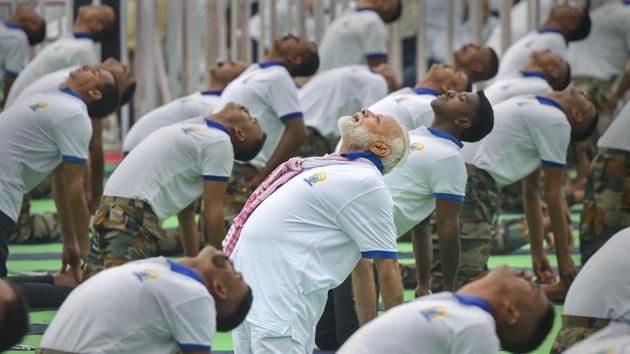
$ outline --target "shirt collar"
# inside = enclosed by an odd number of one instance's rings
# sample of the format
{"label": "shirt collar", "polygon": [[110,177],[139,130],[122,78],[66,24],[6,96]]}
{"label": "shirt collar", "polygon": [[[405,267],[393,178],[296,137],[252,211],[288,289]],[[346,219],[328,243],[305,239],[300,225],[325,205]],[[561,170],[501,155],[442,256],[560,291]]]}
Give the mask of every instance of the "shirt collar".
{"label": "shirt collar", "polygon": [[542,104],[551,106],[556,108],[560,110],[564,113],[565,113],[563,109],[560,105],[559,103],[552,99],[546,97],[540,96],[536,96],[536,98],[538,101],[538,102]]}
{"label": "shirt collar", "polygon": [[452,135],[448,133],[435,128],[429,128],[431,127],[427,128],[430,133],[438,137],[449,140],[456,144],[460,149],[463,147],[463,143],[458,139]]}
{"label": "shirt collar", "polygon": [[264,63],[259,63],[260,68],[263,69],[270,67],[277,66],[283,66],[284,68],[284,64],[279,61],[271,60],[273,61],[262,62]]}
{"label": "shirt collar", "polygon": [[208,119],[206,119],[206,122],[207,126],[213,128],[218,129],[224,132],[229,135],[229,130],[222,124],[212,120]]}
{"label": "shirt collar", "polygon": [[419,95],[424,94],[432,95],[436,97],[440,95],[437,91],[434,90],[429,88],[419,87],[420,88],[415,88],[415,92]]}
{"label": "shirt collar", "polygon": [[178,263],[176,263],[170,260],[167,261],[170,263],[170,267],[171,271],[182,274],[183,275],[191,278],[205,285],[204,281],[200,275],[190,268]]}
{"label": "shirt collar", "polygon": [[374,8],[368,7],[359,7],[355,9],[356,12],[360,12],[369,11],[376,12],[378,11]]}
{"label": "shirt collar", "polygon": [[201,91],[200,94],[203,95],[212,95],[219,96],[223,93],[222,92],[221,90],[207,90],[205,91]]}
{"label": "shirt collar", "polygon": [[365,158],[369,160],[378,168],[381,173],[383,173],[384,169],[384,167],[380,158],[371,152],[349,152],[351,153],[347,153],[339,154],[342,156],[348,158],[352,160],[355,160],[359,158]]}
{"label": "shirt collar", "polygon": [[547,33],[555,33],[562,34],[558,29],[552,28],[541,28],[536,31],[540,34]]}
{"label": "shirt collar", "polygon": [[489,303],[479,298],[474,296],[458,294],[454,294],[458,301],[461,303],[465,305],[476,306],[480,308],[485,311],[492,316],[493,314],[493,310]]}
{"label": "shirt collar", "polygon": [[64,87],[59,90],[65,93],[75,97],[82,101],[83,101],[83,98],[75,91],[68,87]]}
{"label": "shirt collar", "polygon": [[545,78],[543,73],[539,71],[528,71],[522,70],[520,72],[523,77],[534,77]]}
{"label": "shirt collar", "polygon": [[97,37],[89,33],[83,32],[73,32],[73,34],[74,38],[79,39],[89,39],[93,41],[94,42],[98,42],[98,41]]}
{"label": "shirt collar", "polygon": [[12,29],[16,29],[24,31],[23,27],[15,23],[9,22],[4,22],[5,27],[8,28]]}

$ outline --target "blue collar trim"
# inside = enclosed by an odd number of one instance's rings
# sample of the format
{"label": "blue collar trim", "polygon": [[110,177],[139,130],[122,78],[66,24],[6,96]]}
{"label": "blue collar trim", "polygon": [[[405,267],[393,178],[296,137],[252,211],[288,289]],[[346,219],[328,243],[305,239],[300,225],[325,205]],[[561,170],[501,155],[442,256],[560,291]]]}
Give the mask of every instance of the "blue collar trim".
{"label": "blue collar trim", "polygon": [[347,153],[341,154],[341,156],[354,160],[360,158],[365,158],[369,160],[378,168],[381,173],[383,173],[384,169],[384,167],[380,158],[371,152],[349,152],[351,153]]}
{"label": "blue collar trim", "polygon": [[485,311],[492,316],[493,316],[493,310],[489,303],[477,297],[467,295],[455,294],[454,294],[458,301],[463,304],[472,306],[476,306],[480,308]]}
{"label": "blue collar trim", "polygon": [[430,133],[438,137],[449,140],[456,144],[460,149],[463,147],[463,143],[458,139],[449,133],[440,130],[435,128],[429,128],[431,127],[427,128]]}
{"label": "blue collar trim", "polygon": [[4,23],[6,28],[15,29],[24,31],[23,27],[17,24],[10,22],[6,22]]}
{"label": "blue collar trim", "polygon": [[81,32],[74,32],[73,34],[75,39],[89,39],[93,41],[94,42],[98,42],[98,41],[97,37],[89,33]]}
{"label": "blue collar trim", "polygon": [[543,73],[539,71],[528,71],[522,70],[520,72],[523,77],[534,77],[545,78]]}
{"label": "blue collar trim", "polygon": [[207,126],[213,128],[218,129],[224,132],[229,135],[229,130],[223,125],[222,124],[212,120],[206,119],[206,122]]}
{"label": "blue collar trim", "polygon": [[536,31],[540,34],[547,33],[555,33],[562,34],[558,29],[552,28],[541,28]]}
{"label": "blue collar trim", "polygon": [[424,88],[420,87],[421,88],[415,88],[415,92],[419,95],[424,94],[432,95],[436,97],[440,95],[440,93],[432,89],[428,88]]}
{"label": "blue collar trim", "polygon": [[206,91],[201,91],[200,94],[203,95],[212,95],[219,96],[223,93],[222,92],[221,90],[208,90]]}
{"label": "blue collar trim", "polygon": [[203,279],[200,275],[190,268],[178,263],[176,263],[170,260],[167,261],[171,264],[170,265],[171,271],[187,276],[205,285]]}
{"label": "blue collar trim", "polygon": [[355,11],[359,12],[368,11],[376,12],[378,11],[374,8],[366,7],[358,7],[360,8],[356,8]]}
{"label": "blue collar trim", "polygon": [[551,106],[556,108],[560,110],[564,113],[565,113],[562,107],[556,101],[546,97],[540,96],[536,96],[536,98],[538,101],[538,102],[542,104]]}
{"label": "blue collar trim", "polygon": [[283,66],[284,68],[284,64],[279,61],[267,61],[269,62],[259,63],[260,68],[263,69],[270,67],[277,66]]}
{"label": "blue collar trim", "polygon": [[68,87],[64,87],[59,90],[65,93],[75,97],[82,101],[83,101],[83,98],[75,91]]}

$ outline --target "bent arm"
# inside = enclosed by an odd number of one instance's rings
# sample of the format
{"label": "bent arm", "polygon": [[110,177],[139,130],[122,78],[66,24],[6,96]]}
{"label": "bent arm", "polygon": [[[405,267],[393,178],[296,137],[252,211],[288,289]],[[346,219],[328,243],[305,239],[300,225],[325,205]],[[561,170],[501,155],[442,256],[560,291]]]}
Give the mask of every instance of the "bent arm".
{"label": "bent arm", "polygon": [[416,297],[428,294],[430,289],[430,273],[432,262],[432,258],[433,254],[431,237],[429,229],[430,217],[428,217],[412,229],[412,242],[416,265],[418,285],[416,289]]}
{"label": "bent arm", "polygon": [[354,297],[355,307],[359,323],[362,326],[377,316],[377,305],[376,288],[373,269],[373,263],[371,259],[361,258],[352,273],[352,285]]}
{"label": "bent arm", "polygon": [[403,301],[403,288],[398,259],[380,259],[376,258],[375,263],[378,271],[380,288],[382,293],[384,309],[387,310],[402,303]]}
{"label": "bent arm", "polygon": [[81,256],[86,256],[89,248],[88,235],[88,227],[89,215],[84,195],[83,182],[83,178],[85,169],[84,165],[71,162],[63,162],[55,169],[53,177],[55,192],[55,202],[60,214],[61,225],[64,233],[63,245],[77,243],[81,252]]}
{"label": "bent arm", "polygon": [[193,201],[192,203],[180,211],[177,215],[180,231],[180,235],[183,249],[185,257],[192,257],[196,256],[199,250],[199,235],[195,221],[195,213],[196,201]]}
{"label": "bent arm", "polygon": [[98,120],[92,120],[93,132],[89,147],[90,155],[90,170],[91,168],[90,181],[91,191],[89,205],[89,209],[91,213],[95,212],[99,205],[103,191],[104,169],[104,155],[102,139],[102,123],[100,119]]}
{"label": "bent arm", "polygon": [[440,252],[440,261],[442,266],[443,278],[443,291],[454,291],[456,287],[457,274],[460,256],[460,243],[459,214],[462,202],[444,199],[436,199],[436,207],[437,227],[438,241]]}
{"label": "bent arm", "polygon": [[210,239],[210,244],[216,248],[221,249],[221,244],[225,235],[225,228],[223,208],[224,199],[227,188],[227,181],[204,181],[204,205],[203,216],[206,223]]}

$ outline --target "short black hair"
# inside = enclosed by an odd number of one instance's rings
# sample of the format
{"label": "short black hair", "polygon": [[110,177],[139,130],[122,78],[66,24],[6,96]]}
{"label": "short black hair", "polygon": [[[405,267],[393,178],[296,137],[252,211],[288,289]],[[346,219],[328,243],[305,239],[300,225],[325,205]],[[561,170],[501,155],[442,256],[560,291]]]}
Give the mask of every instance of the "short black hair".
{"label": "short black hair", "polygon": [[584,7],[582,11],[583,11],[583,16],[582,16],[578,25],[571,33],[567,35],[567,39],[569,42],[582,40],[586,38],[590,34],[591,26],[591,21],[588,7]]}
{"label": "short black hair", "polygon": [[490,65],[488,69],[480,74],[476,79],[479,81],[486,80],[493,78],[498,72],[499,66],[499,58],[497,54],[491,47],[487,47],[490,53]]}
{"label": "short black hair", "polygon": [[494,124],[494,116],[492,106],[483,91],[480,90],[476,93],[479,98],[479,103],[474,113],[474,117],[471,117],[471,126],[462,133],[461,140],[467,142],[477,142],[483,138],[492,131]]}
{"label": "short black hair", "polygon": [[380,13],[379,13],[382,19],[385,23],[391,23],[396,21],[401,17],[403,5],[402,4],[402,0],[398,0],[398,4],[394,11],[388,14]]}
{"label": "short black hair", "polygon": [[134,80],[121,94],[120,101],[119,105],[122,106],[128,103],[132,98],[136,90],[137,85],[135,81]]}
{"label": "short black hair", "polygon": [[46,37],[46,23],[44,19],[40,19],[40,25],[37,30],[37,31],[31,33],[27,33],[27,37],[30,45],[35,45],[40,43],[44,41]]}
{"label": "short black hair", "polygon": [[[94,119],[100,119],[104,118],[113,112],[118,108],[120,100],[120,94],[116,77],[112,72],[112,76],[114,80],[114,84],[103,84],[96,86],[101,93],[101,99],[88,105],[88,115]],[[105,69],[101,69],[106,71]]]}
{"label": "short black hair", "polygon": [[566,89],[570,84],[572,79],[571,68],[570,64],[567,62],[565,62],[567,67],[566,73],[565,77],[560,78],[558,81],[554,80],[550,83],[554,91],[562,91]]}
{"label": "short black hair", "polygon": [[[94,34],[101,42],[106,41],[113,39],[117,32],[117,23],[116,19],[112,20],[108,19],[103,19],[102,22],[103,27],[102,27],[101,31],[98,32]],[[108,6],[106,5],[101,5],[104,6]]]}
{"label": "short black hair", "polygon": [[221,332],[228,332],[232,330],[242,323],[245,319],[250,309],[253,302],[253,296],[251,288],[248,285],[248,290],[240,304],[237,307],[233,314],[227,317],[221,318],[217,318],[217,330]]}
{"label": "short black hair", "polygon": [[23,293],[13,284],[9,281],[8,283],[15,293],[15,299],[12,300],[3,304],[0,313],[3,316],[0,319],[0,352],[10,349],[14,345],[20,342],[27,333],[29,329],[29,313],[27,304]]}
{"label": "short black hair", "polygon": [[544,341],[550,332],[553,326],[555,318],[555,311],[553,305],[549,303],[544,315],[535,327],[534,332],[524,341],[515,340],[514,342],[506,343],[502,343],[503,349],[515,353],[528,353],[539,347]]}
{"label": "short black hair", "polygon": [[315,46],[315,51],[306,51],[301,54],[302,63],[298,66],[294,67],[290,70],[291,77],[298,77],[309,76],[314,75],[317,71],[320,64],[320,60],[317,49],[317,46],[313,43]]}
{"label": "short black hair", "polygon": [[236,148],[236,142],[232,141],[234,147],[234,158],[239,161],[244,162],[250,161],[258,155],[262,149],[267,137],[264,131],[262,138],[259,142],[252,144],[248,144],[248,146],[243,146],[239,144],[240,148]]}
{"label": "short black hair", "polygon": [[576,129],[572,126],[571,133],[571,142],[580,142],[588,139],[593,133],[596,129],[599,121],[599,115],[597,111],[595,116],[589,125],[581,129]]}

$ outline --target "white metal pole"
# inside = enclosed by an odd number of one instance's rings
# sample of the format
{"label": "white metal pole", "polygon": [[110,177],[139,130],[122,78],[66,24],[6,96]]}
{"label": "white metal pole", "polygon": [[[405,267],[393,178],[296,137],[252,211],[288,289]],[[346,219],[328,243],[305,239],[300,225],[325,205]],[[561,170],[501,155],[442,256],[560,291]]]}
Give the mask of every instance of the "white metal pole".
{"label": "white metal pole", "polygon": [[482,5],[481,0],[469,0],[469,12],[472,25],[473,37],[473,43],[480,45],[482,41],[482,30],[483,26],[482,21]]}
{"label": "white metal pole", "polygon": [[269,3],[269,7],[270,15],[269,13],[270,23],[270,42],[273,43],[273,40],[278,36],[277,29],[277,17],[276,0],[270,0]]}
{"label": "white metal pole", "polygon": [[228,58],[228,40],[227,36],[229,32],[228,23],[226,19],[227,11],[227,0],[216,0],[217,14],[217,20],[218,30],[217,34],[219,42],[218,43],[218,48],[217,59],[224,59]]}
{"label": "white metal pole", "polygon": [[452,63],[454,60],[453,56],[454,54],[454,0],[447,0],[447,10],[446,17],[447,15],[446,22],[447,26],[446,27],[447,32],[446,33],[446,46],[447,46],[446,50],[447,62]]}
{"label": "white metal pole", "polygon": [[[72,0],[67,0],[65,4],[66,27],[67,32],[70,33],[72,32],[73,22],[74,24],[74,12],[73,5],[74,1]],[[61,32],[60,35],[61,37]]]}
{"label": "white metal pole", "polygon": [[304,38],[306,37],[306,14],[307,10],[305,2],[305,0],[298,0],[297,3],[298,7],[297,5],[298,33],[299,37]]}
{"label": "white metal pole", "polygon": [[505,53],[511,44],[512,40],[511,35],[511,19],[512,1],[500,1],[500,19],[501,39],[501,43],[500,48],[501,54]]}
{"label": "white metal pole", "polygon": [[417,22],[416,49],[416,58],[417,78],[422,77],[426,73],[427,67],[427,49],[426,26],[426,0],[417,0],[416,14]]}
{"label": "white metal pole", "polygon": [[238,52],[239,48],[238,39],[238,16],[240,1],[238,0],[230,0],[230,15],[231,13],[230,20],[230,59],[235,60],[239,59]]}
{"label": "white metal pole", "polygon": [[18,0],[11,0],[10,7],[10,11],[11,15],[14,14],[17,9],[18,5]]}
{"label": "white metal pole", "polygon": [[540,8],[539,4],[539,0],[528,0],[528,28],[530,31],[535,29],[538,27],[539,23],[539,8]]}
{"label": "white metal pole", "polygon": [[330,18],[329,20],[331,21],[335,19],[337,14],[336,15],[337,5],[337,0],[329,0],[328,5],[329,6],[328,9],[330,14]]}
{"label": "white metal pole", "polygon": [[[319,44],[323,35],[324,29],[324,15],[325,5],[324,0],[315,0],[314,3],[315,27],[315,40],[317,44]],[[333,6],[334,8],[334,3]]]}
{"label": "white metal pole", "polygon": [[294,28],[294,18],[293,4],[293,0],[286,0],[287,2],[287,27],[289,32],[295,33],[293,28]]}
{"label": "white metal pole", "polygon": [[390,38],[389,47],[389,54],[388,59],[389,65],[393,68],[395,72],[397,77],[402,77],[403,71],[402,52],[402,48],[398,22],[395,22],[389,25]]}
{"label": "white metal pole", "polygon": [[[120,0],[119,5],[119,24],[120,60],[123,65],[128,66],[129,64],[128,40],[127,36],[128,20],[128,0]],[[124,141],[130,126],[130,106],[121,107],[121,133],[121,141]]]}
{"label": "white metal pole", "polygon": [[250,36],[249,29],[249,21],[251,9],[250,4],[250,0],[241,0],[241,8],[239,12],[239,16],[240,34],[241,34],[240,41],[241,48],[240,49],[240,59],[249,64],[251,61],[252,53]]}
{"label": "white metal pole", "polygon": [[[264,55],[265,51],[265,47],[267,40],[266,23],[267,16],[269,16],[269,12],[267,10],[267,0],[259,0],[258,4],[259,26],[258,30],[259,34],[257,50],[257,54],[258,62]],[[269,29],[269,35],[272,36],[272,31],[273,30]],[[272,3],[275,0],[271,0]]]}

